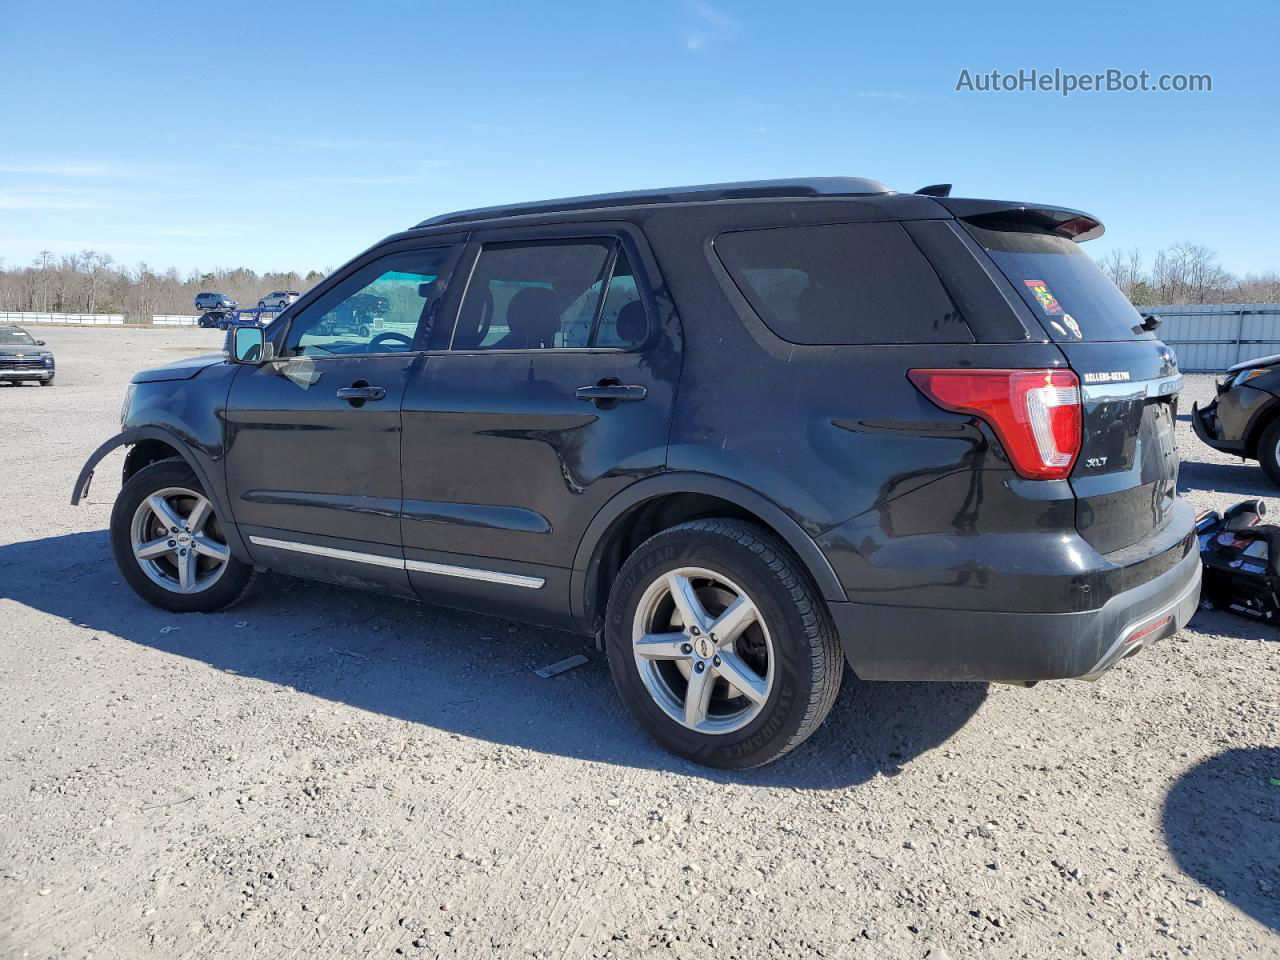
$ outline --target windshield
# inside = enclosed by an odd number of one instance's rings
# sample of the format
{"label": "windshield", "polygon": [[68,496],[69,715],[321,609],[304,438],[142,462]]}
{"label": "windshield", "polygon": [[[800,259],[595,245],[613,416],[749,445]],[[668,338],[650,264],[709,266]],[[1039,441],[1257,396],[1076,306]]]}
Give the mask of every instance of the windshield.
{"label": "windshield", "polygon": [[1047,233],[1022,229],[989,229],[966,222],[965,227],[986,250],[1031,309],[1053,340],[1063,342],[1152,339],[1154,335],[1141,329],[1142,318],[1125,296],[1075,241]]}
{"label": "windshield", "polygon": [[0,345],[22,345],[24,346],[35,345],[34,339],[23,330],[0,330]]}

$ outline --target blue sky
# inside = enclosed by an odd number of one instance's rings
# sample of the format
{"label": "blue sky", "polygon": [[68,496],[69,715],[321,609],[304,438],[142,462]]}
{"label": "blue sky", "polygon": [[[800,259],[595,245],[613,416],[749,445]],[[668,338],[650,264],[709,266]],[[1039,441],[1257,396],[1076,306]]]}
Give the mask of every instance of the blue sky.
{"label": "blue sky", "polygon": [[[130,265],[311,269],[338,265],[380,237],[436,213],[474,205],[686,183],[803,175],[866,175],[905,192],[933,182],[953,182],[959,195],[1047,201],[1087,209],[1109,226],[1090,252],[1137,245],[1147,253],[1182,239],[1206,244],[1235,272],[1280,269],[1280,103],[1276,49],[1280,4],[1109,3],[1007,4],[632,2],[434,4],[413,2],[22,3],[0,2],[5,48],[4,92],[0,99],[0,256],[6,265],[27,263],[39,251],[101,250]],[[958,74],[1034,67],[1086,73],[1108,69],[1212,74],[1212,93],[956,93]]]}

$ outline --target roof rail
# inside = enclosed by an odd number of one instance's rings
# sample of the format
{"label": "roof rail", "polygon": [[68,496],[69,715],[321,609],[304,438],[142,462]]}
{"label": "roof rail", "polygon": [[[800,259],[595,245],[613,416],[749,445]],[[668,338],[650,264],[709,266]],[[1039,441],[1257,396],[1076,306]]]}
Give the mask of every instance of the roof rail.
{"label": "roof rail", "polygon": [[894,192],[884,184],[868,178],[848,177],[817,177],[734,182],[619,192],[487,207],[452,212],[427,219],[415,226],[420,227],[533,214],[602,208],[705,201],[780,198],[800,198],[885,195]]}

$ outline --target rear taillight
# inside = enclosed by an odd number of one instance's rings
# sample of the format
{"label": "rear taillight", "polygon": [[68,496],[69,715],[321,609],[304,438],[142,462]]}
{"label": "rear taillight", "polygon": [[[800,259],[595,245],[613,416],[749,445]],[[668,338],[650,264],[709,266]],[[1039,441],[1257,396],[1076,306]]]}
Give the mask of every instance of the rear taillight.
{"label": "rear taillight", "polygon": [[1024,477],[1035,479],[1060,479],[1068,476],[1082,445],[1082,411],[1078,377],[1071,370],[1016,370],[914,369],[908,374],[913,384],[942,409],[977,416],[989,424],[998,437],[1014,469]]}

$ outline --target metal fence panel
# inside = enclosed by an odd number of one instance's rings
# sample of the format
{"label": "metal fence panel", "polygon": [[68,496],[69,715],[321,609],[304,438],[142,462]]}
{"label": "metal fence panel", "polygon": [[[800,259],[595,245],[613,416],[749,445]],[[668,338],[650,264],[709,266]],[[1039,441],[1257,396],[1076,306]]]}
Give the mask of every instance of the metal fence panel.
{"label": "metal fence panel", "polygon": [[1165,305],[1142,308],[1143,312],[1158,315],[1163,320],[1157,335],[1177,352],[1180,366],[1184,371],[1218,371],[1237,363],[1255,358],[1280,353],[1280,304],[1230,304]]}
{"label": "metal fence panel", "polygon": [[0,311],[0,323],[33,324],[110,325],[110,326],[123,325],[125,321],[124,315],[110,314],[86,314],[23,312]]}
{"label": "metal fence panel", "polygon": [[199,317],[195,315],[153,315],[152,320],[152,324],[158,326],[193,326],[198,324]]}

